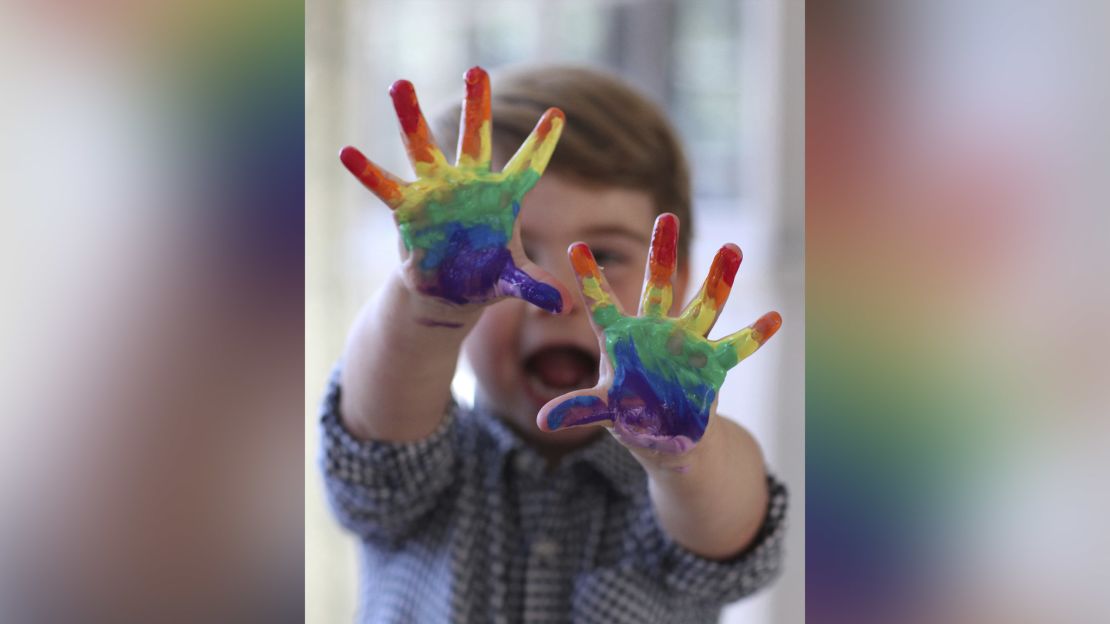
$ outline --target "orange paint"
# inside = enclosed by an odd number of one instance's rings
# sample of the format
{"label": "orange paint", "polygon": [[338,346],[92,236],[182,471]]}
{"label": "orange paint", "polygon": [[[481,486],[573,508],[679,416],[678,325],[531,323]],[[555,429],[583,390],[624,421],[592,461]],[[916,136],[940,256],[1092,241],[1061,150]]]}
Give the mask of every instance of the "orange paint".
{"label": "orange paint", "polygon": [[778,312],[769,312],[756,321],[752,326],[752,339],[762,345],[776,333],[780,328],[782,324],[782,319]]}
{"label": "orange paint", "polygon": [[553,108],[547,110],[541,119],[535,130],[537,142],[541,142],[550,132],[552,128],[552,123],[553,119],[558,118],[565,121],[565,114],[559,109]]}
{"label": "orange paint", "polygon": [[391,206],[401,201],[402,197],[400,187],[397,182],[382,171],[370,161],[356,148],[348,146],[341,151],[340,158],[345,167],[360,180],[363,184],[383,201]]}
{"label": "orange paint", "polygon": [[598,278],[600,275],[595,259],[589,247],[584,243],[575,243],[571,246],[570,253],[570,257],[572,265],[576,273],[580,277],[593,277]]}
{"label": "orange paint", "polygon": [[466,97],[464,105],[464,135],[460,152],[476,160],[481,157],[481,127],[490,120],[491,114],[490,84],[488,75],[481,67],[474,67],[467,71],[465,76],[466,88]]}

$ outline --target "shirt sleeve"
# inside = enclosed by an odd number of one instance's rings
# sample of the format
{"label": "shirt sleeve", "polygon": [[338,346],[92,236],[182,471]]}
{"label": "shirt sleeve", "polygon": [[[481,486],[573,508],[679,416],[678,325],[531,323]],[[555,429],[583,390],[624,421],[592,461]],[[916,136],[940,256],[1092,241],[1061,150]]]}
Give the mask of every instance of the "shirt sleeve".
{"label": "shirt sleeve", "polygon": [[453,400],[439,428],[429,437],[419,441],[401,443],[358,440],[343,426],[339,410],[341,393],[338,368],[331,376],[321,410],[321,461],[328,501],[340,524],[364,539],[390,542],[402,538],[418,525],[443,499],[442,494],[454,483],[456,455],[454,442],[457,435],[457,407]]}
{"label": "shirt sleeve", "polygon": [[769,584],[780,572],[783,556],[782,544],[785,528],[785,517],[788,497],[786,486],[768,473],[769,501],[763,524],[751,544],[746,550],[730,560],[718,561],[704,558],[686,549],[673,540],[660,526],[650,505],[641,516],[636,530],[648,567],[654,571],[653,577],[661,579],[666,587],[680,596],[692,598],[698,602],[723,605],[741,599]]}

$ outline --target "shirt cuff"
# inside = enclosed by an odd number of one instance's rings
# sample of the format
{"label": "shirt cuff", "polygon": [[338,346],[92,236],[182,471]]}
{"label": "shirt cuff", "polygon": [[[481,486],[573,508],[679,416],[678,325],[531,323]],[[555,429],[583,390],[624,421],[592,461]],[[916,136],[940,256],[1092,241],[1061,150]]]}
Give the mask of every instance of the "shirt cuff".
{"label": "shirt cuff", "polygon": [[353,436],[343,425],[340,413],[341,388],[338,368],[331,376],[321,410],[321,462],[330,503],[341,523],[363,536],[394,535],[415,524],[420,517],[435,507],[442,493],[454,481],[456,413],[456,403],[452,400],[439,427],[427,438],[413,442],[364,441]]}
{"label": "shirt cuff", "polygon": [[785,518],[788,497],[785,485],[768,473],[767,480],[769,500],[763,523],[752,542],[742,553],[728,560],[718,561],[704,558],[688,550],[673,540],[659,525],[653,510],[649,506],[643,524],[642,544],[647,545],[652,567],[657,567],[666,586],[677,593],[722,604],[732,602],[751,594],[770,583],[778,575],[783,557],[782,544],[786,525]]}

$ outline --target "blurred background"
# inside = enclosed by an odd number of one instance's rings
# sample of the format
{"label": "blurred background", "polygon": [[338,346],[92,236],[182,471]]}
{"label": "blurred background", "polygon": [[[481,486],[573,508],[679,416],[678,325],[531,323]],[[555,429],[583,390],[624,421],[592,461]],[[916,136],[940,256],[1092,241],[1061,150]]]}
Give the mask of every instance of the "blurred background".
{"label": "blurred background", "polygon": [[[804,620],[805,482],[804,478],[803,133],[802,129],[804,4],[800,1],[724,0],[681,1],[465,0],[309,0],[306,4],[306,168],[305,485],[306,622],[348,621],[355,611],[357,580],[356,543],[333,522],[325,505],[316,458],[318,403],[329,371],[341,353],[346,333],[359,309],[398,262],[396,232],[390,212],[342,168],[336,154],[343,145],[354,144],[387,169],[412,180],[387,88],[399,78],[412,80],[426,112],[461,98],[464,71],[475,64],[491,70],[507,64],[543,61],[591,65],[616,72],[664,107],[685,142],[695,178],[692,280],[701,280],[717,247],[735,241],[745,253],[732,298],[712,337],[745,325],[772,308],[783,313],[784,327],[771,344],[730,375],[721,391],[720,413],[739,416],[763,444],[771,468],[788,484],[791,494],[785,573],[769,590],[728,609],[723,621],[737,624],[792,623]],[[472,400],[474,377],[464,363],[456,376],[454,391],[463,402]]]}
{"label": "blurred background", "polygon": [[806,19],[807,448],[808,496],[807,622],[1089,623],[1110,621],[1104,574],[1110,563],[1110,461],[1110,366],[1110,271],[1107,175],[1110,170],[1107,75],[1109,7],[1106,2],[929,1],[848,0],[808,3]]}
{"label": "blurred background", "polygon": [[192,1],[92,0],[72,2],[0,0],[0,398],[0,622],[285,622],[302,620],[303,431],[303,5],[285,0]]}

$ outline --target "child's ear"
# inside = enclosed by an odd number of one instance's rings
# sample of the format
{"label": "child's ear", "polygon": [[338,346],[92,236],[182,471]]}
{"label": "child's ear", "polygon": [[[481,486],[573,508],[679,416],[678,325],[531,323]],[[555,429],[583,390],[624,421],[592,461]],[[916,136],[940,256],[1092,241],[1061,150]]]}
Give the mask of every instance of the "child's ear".
{"label": "child's ear", "polygon": [[687,301],[687,288],[689,279],[690,271],[688,263],[680,259],[675,271],[674,276],[672,296],[673,296],[671,309],[669,313],[672,316],[676,315],[684,308]]}

